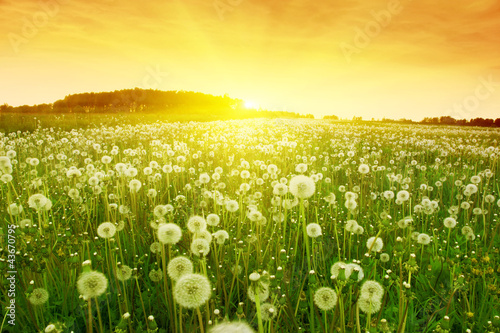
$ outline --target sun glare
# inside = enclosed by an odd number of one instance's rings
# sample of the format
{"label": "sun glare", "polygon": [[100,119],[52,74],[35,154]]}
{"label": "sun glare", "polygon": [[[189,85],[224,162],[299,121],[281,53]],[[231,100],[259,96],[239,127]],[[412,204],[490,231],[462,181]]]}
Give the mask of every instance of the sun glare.
{"label": "sun glare", "polygon": [[244,106],[245,104],[245,108],[251,109],[255,109],[257,105],[256,104],[255,102],[251,101],[245,101]]}

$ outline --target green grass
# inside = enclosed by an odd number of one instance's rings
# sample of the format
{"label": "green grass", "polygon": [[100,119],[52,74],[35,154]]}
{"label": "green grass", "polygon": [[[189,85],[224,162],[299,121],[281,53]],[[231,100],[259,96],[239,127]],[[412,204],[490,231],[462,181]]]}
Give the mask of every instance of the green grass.
{"label": "green grass", "polygon": [[[2,123],[7,134],[0,135],[0,157],[0,184],[1,255],[0,268],[3,273],[12,270],[8,261],[9,226],[28,222],[32,226],[15,228],[15,235],[16,305],[15,328],[5,319],[2,329],[7,332],[41,332],[50,324],[57,324],[57,332],[207,332],[212,326],[225,320],[248,322],[256,332],[461,332],[499,332],[500,257],[499,252],[499,131],[490,129],[301,121],[247,120],[204,122],[162,122],[152,114],[139,118],[123,115],[102,117],[81,115],[14,118]],[[170,260],[181,254],[193,261],[194,271],[209,277],[213,294],[197,309],[180,308],[173,295],[174,283],[165,270]],[[206,216],[212,212],[221,218],[218,226],[206,226],[210,234],[223,229],[230,235],[223,245],[212,239],[209,253],[201,258],[191,252],[191,242],[200,235],[188,231],[187,222],[192,215]],[[86,268],[102,272],[109,282],[104,294],[84,301],[75,285]],[[312,196],[296,201],[290,191],[283,195],[272,194],[277,182],[288,183],[299,173],[312,178],[316,186]],[[371,279],[384,286],[379,310],[369,315],[357,309],[361,285]],[[183,231],[179,243],[162,245],[155,254],[149,247],[158,240],[157,226],[164,222],[177,224]],[[331,266],[338,261],[360,265],[364,279],[331,279]],[[332,310],[322,311],[313,300],[315,291],[323,286],[336,290],[338,301]],[[47,302],[38,306],[28,301],[34,288],[45,288],[50,294]],[[111,239],[98,236],[97,227],[108,220],[120,229]],[[8,273],[3,274],[0,303],[4,309],[10,303]],[[257,304],[248,297],[248,288],[267,288],[269,296]],[[53,203],[49,209],[29,207],[34,194],[42,194]],[[131,279],[121,281],[115,271],[122,264],[134,269]],[[320,224],[323,234],[311,239],[305,229],[310,222]],[[395,196],[404,189],[410,196],[404,202],[384,198],[384,192],[392,191]],[[384,246],[379,253],[367,247],[366,242],[371,237],[381,238]],[[473,176],[480,176],[476,193],[463,192]],[[170,204],[173,209],[162,216],[154,215],[155,206]],[[346,209],[346,192],[354,193],[356,208]],[[433,239],[428,245],[418,244],[416,234],[425,233]],[[354,234],[345,230],[347,220],[356,220],[359,227]],[[226,206],[228,200],[236,200],[240,209],[231,213]],[[137,192],[130,191],[129,184],[134,178],[143,184]],[[458,223],[450,230],[442,222],[451,215]],[[154,282],[149,274],[161,268],[162,281]],[[257,311],[271,303],[275,317]],[[137,171],[136,175],[119,172],[120,164]],[[262,276],[258,282],[250,282],[249,275],[256,271]],[[462,234],[462,227],[471,226],[475,237]],[[367,175],[358,172],[360,163],[371,167]],[[13,204],[24,206],[22,212],[13,215]],[[205,172],[210,177],[208,183],[199,182]],[[111,164],[104,163],[103,156],[112,156]],[[390,255],[387,262],[381,260],[382,253]],[[336,201],[324,199],[333,192]],[[90,266],[81,267],[85,260],[91,260]],[[303,163],[307,170],[295,171]],[[468,201],[470,209],[460,207]],[[405,225],[404,218],[413,220]]]}

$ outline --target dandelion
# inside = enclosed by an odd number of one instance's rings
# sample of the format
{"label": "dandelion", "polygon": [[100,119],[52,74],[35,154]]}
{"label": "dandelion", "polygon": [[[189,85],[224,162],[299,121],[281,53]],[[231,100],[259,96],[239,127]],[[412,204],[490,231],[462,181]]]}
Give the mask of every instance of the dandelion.
{"label": "dandelion", "polygon": [[354,232],[358,226],[358,225],[357,221],[353,220],[348,220],[346,223],[345,227],[346,231],[354,233]]}
{"label": "dandelion", "polygon": [[193,254],[197,256],[201,256],[199,255],[205,256],[209,253],[210,249],[209,243],[204,239],[200,238],[192,241],[190,248]]}
{"label": "dandelion", "polygon": [[33,208],[38,211],[42,210],[48,203],[48,199],[42,194],[35,194],[31,196],[30,196],[28,200],[28,204],[30,208]]}
{"label": "dandelion", "polygon": [[153,253],[160,253],[162,248],[162,247],[161,243],[157,242],[153,242],[150,246],[150,251]]}
{"label": "dandelion", "polygon": [[141,187],[142,185],[142,184],[139,180],[135,179],[134,179],[130,181],[129,184],[130,191],[133,193],[137,193]]}
{"label": "dandelion", "polygon": [[268,303],[263,303],[265,304],[261,304],[260,308],[261,312],[261,317],[263,321],[267,321],[272,319],[277,316],[277,311],[275,307],[272,304]]}
{"label": "dandelion", "polygon": [[403,202],[407,201],[410,197],[410,196],[409,192],[405,190],[402,190],[397,193],[397,200],[399,200]]}
{"label": "dandelion", "polygon": [[182,306],[186,308],[197,308],[204,304],[211,296],[211,286],[209,281],[207,277],[200,274],[185,274],[177,281],[174,287],[173,294],[175,301]]}
{"label": "dandelion", "polygon": [[288,187],[286,184],[278,183],[273,187],[273,193],[274,195],[283,196],[287,193],[288,193]]}
{"label": "dandelion", "polygon": [[461,230],[462,234],[465,235],[474,234],[474,233],[473,229],[469,226],[464,226]]}
{"label": "dandelion", "polygon": [[262,283],[258,282],[257,285],[253,285],[253,284],[248,287],[247,294],[250,300],[255,303],[256,301],[255,293],[255,289],[259,290],[258,291],[258,295],[260,303],[264,302],[268,299],[269,295],[269,287],[266,283]]}
{"label": "dandelion", "polygon": [[381,300],[377,299],[370,299],[363,297],[360,296],[359,300],[358,298],[358,303],[359,309],[365,313],[369,314],[373,314],[381,310],[381,304],[382,306]]}
{"label": "dandelion", "polygon": [[32,291],[32,292],[28,299],[30,303],[36,306],[41,305],[47,302],[49,298],[49,294],[47,290],[43,288],[37,288]]}
{"label": "dandelion", "polygon": [[328,311],[332,309],[336,306],[338,298],[336,293],[332,288],[326,287],[322,287],[317,290],[314,294],[313,300],[317,307],[324,311]]}
{"label": "dandelion", "polygon": [[100,272],[96,271],[91,271],[83,273],[79,276],[77,282],[77,288],[80,294],[86,298],[90,298],[97,297],[101,295],[106,291],[108,284],[108,280],[104,274]]}
{"label": "dandelion", "polygon": [[215,232],[213,236],[215,237],[217,244],[222,245],[224,244],[227,239],[229,239],[229,234],[224,230],[217,230],[219,231]]}
{"label": "dandelion", "polygon": [[231,322],[223,323],[216,325],[210,329],[209,333],[255,333],[255,332],[247,323],[240,321],[236,322]]}
{"label": "dandelion", "polygon": [[383,263],[385,263],[389,261],[390,259],[390,255],[387,253],[382,253],[380,256],[380,261]]}
{"label": "dandelion", "polygon": [[370,167],[366,164],[360,164],[358,168],[358,172],[362,174],[366,174],[369,173],[370,169]]}
{"label": "dandelion", "polygon": [[167,208],[165,205],[158,205],[154,208],[153,212],[154,216],[159,217],[159,218],[164,216],[168,213]]}
{"label": "dandelion", "polygon": [[218,225],[220,221],[220,217],[216,214],[209,214],[206,219],[206,223],[211,226],[216,226]]}
{"label": "dandelion", "polygon": [[303,163],[298,164],[295,168],[295,171],[299,173],[304,173],[306,172],[308,167],[307,168],[307,164]]}
{"label": "dandelion", "polygon": [[360,298],[364,298],[372,300],[381,300],[383,296],[384,292],[384,290],[381,284],[376,281],[372,280],[371,280],[364,282],[361,287],[360,292]]}
{"label": "dandelion", "polygon": [[201,232],[206,230],[206,221],[203,217],[195,215],[196,216],[192,216],[188,219],[187,226],[189,231],[193,233],[201,233]]}
{"label": "dandelion", "polygon": [[24,219],[20,221],[19,222],[19,226],[22,228],[31,227],[33,224],[31,220],[29,219]]}
{"label": "dandelion", "polygon": [[330,273],[331,271],[331,277],[335,279],[338,278],[341,271],[342,270],[344,270],[344,275],[347,279],[349,277],[350,273],[351,272],[347,270],[347,266],[344,262],[340,261],[337,262],[331,266]]}
{"label": "dandelion", "polygon": [[116,269],[116,276],[118,280],[123,281],[129,280],[132,276],[132,271],[133,271],[129,266],[125,265],[118,265]]}
{"label": "dandelion", "polygon": [[99,237],[107,239],[108,238],[110,238],[114,236],[116,232],[116,227],[113,223],[109,222],[104,222],[99,225],[97,229],[97,233]]}
{"label": "dandelion", "polygon": [[235,200],[230,200],[226,202],[225,206],[227,211],[231,212],[235,212],[239,209],[239,205],[237,201]]}
{"label": "dandelion", "polygon": [[306,230],[308,236],[312,238],[315,238],[321,236],[322,234],[321,226],[319,224],[315,223],[311,223],[307,225]]}
{"label": "dandelion", "polygon": [[481,182],[481,178],[479,176],[475,175],[476,176],[472,176],[470,180],[472,184],[479,184]]}
{"label": "dandelion", "polygon": [[346,200],[344,204],[344,205],[348,210],[352,211],[356,209],[357,207],[357,202],[354,200]]}
{"label": "dandelion", "polygon": [[161,224],[158,228],[158,238],[161,243],[166,244],[175,244],[179,242],[182,236],[182,232],[180,227],[177,225],[173,223],[167,223],[165,224]]}
{"label": "dandelion", "polygon": [[417,242],[420,244],[424,245],[428,245],[429,244],[431,240],[430,236],[424,233],[420,233],[417,238]]}
{"label": "dandelion", "polygon": [[366,245],[370,252],[371,251],[380,252],[382,249],[384,244],[383,243],[382,239],[379,237],[370,237],[367,241]]}
{"label": "dandelion", "polygon": [[169,262],[167,266],[167,272],[170,278],[176,281],[181,277],[186,274],[192,274],[193,272],[193,263],[186,257],[182,256],[178,256],[171,260]]}
{"label": "dandelion", "polygon": [[194,238],[197,239],[203,239],[210,243],[212,242],[212,234],[206,230],[203,231],[199,233],[196,233]]}
{"label": "dandelion", "polygon": [[201,184],[206,184],[210,182],[210,176],[206,173],[204,173],[199,176],[199,180]]}
{"label": "dandelion", "polygon": [[305,199],[310,197],[314,194],[315,190],[315,184],[313,180],[309,177],[303,175],[299,175],[294,177],[290,180],[289,191],[296,197],[300,199]]}
{"label": "dandelion", "polygon": [[444,219],[443,223],[445,227],[451,229],[455,227],[457,223],[457,222],[454,218],[450,217],[448,217]]}
{"label": "dandelion", "polygon": [[162,273],[161,269],[155,270],[156,269],[152,269],[149,273],[149,277],[151,281],[156,282],[157,282],[161,281],[163,277],[163,273]]}
{"label": "dandelion", "polygon": [[13,216],[16,216],[22,213],[23,209],[22,205],[18,205],[15,203],[11,203],[7,208],[8,215],[9,214]]}

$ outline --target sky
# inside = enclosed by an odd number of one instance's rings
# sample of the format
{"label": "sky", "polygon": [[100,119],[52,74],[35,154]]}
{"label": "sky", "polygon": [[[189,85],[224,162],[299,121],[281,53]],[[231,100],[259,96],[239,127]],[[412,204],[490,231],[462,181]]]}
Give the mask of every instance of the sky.
{"label": "sky", "polygon": [[15,106],[53,102],[73,93],[109,91],[138,87],[148,89],[196,91],[239,98],[263,108],[313,114],[317,117],[332,115],[350,119],[354,117],[421,120],[425,117],[450,116],[457,118],[500,117],[500,0],[441,1],[431,0],[331,0],[325,1],[291,0],[0,0],[0,102]]}

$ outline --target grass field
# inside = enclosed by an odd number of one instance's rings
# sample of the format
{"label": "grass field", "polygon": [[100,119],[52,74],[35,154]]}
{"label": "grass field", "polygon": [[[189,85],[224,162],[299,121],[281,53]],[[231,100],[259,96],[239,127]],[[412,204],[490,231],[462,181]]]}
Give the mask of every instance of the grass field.
{"label": "grass field", "polygon": [[298,120],[248,120],[171,123],[149,120],[139,125],[113,117],[104,119],[102,124],[65,117],[3,122],[6,134],[0,134],[0,194],[2,297],[2,332],[420,332],[500,332],[500,243],[498,214],[500,203],[499,130],[432,126],[338,123]]}

